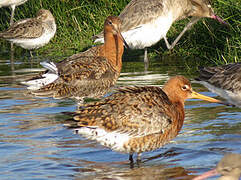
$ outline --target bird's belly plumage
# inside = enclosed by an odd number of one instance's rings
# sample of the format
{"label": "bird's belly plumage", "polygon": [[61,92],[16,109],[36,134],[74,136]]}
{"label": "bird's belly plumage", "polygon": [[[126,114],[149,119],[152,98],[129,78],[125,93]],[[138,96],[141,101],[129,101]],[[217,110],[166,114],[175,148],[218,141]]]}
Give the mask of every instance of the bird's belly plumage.
{"label": "bird's belly plumage", "polygon": [[54,36],[55,32],[56,31],[45,31],[40,37],[36,38],[23,38],[9,39],[9,41],[10,41],[17,45],[22,47],[22,48],[30,50],[31,49],[36,49],[41,47],[48,43],[53,36]]}
{"label": "bird's belly plumage", "polygon": [[130,138],[128,134],[120,133],[117,131],[113,131],[109,132],[101,128],[97,127],[81,127],[76,129],[75,128],[75,133],[78,134],[80,134],[87,138],[92,140],[96,140],[98,142],[102,145],[110,148],[116,151],[126,153],[130,153],[124,147],[124,145],[129,139]]}
{"label": "bird's belly plumage", "polygon": [[135,49],[142,49],[146,47],[149,47],[155,44],[164,37],[165,37],[167,33],[173,22],[171,14],[170,14],[166,17],[159,17],[155,20],[154,21],[143,24],[136,28],[125,32],[122,32],[124,38],[130,47],[130,48]]}
{"label": "bird's belly plumage", "polygon": [[[148,22],[144,24],[141,24],[137,27],[131,29],[122,33],[123,36],[125,40],[131,49],[142,49],[146,47],[149,47],[155,44],[164,37],[165,37],[172,24],[174,20],[170,11],[167,15],[158,17],[158,18],[152,21]],[[104,42],[104,38],[100,38],[95,40],[95,42]]]}

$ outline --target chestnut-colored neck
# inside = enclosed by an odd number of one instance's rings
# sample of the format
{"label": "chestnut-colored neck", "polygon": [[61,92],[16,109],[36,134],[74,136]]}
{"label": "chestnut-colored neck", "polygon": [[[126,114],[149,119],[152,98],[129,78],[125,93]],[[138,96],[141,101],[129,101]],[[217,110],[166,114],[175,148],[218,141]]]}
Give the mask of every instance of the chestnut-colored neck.
{"label": "chestnut-colored neck", "polygon": [[174,106],[175,109],[177,113],[176,112],[176,117],[174,119],[175,122],[174,123],[176,126],[176,133],[178,133],[181,129],[182,128],[185,116],[184,107],[184,101],[186,100],[175,91],[172,89],[177,87],[169,86],[167,83],[162,89],[166,94],[168,97],[168,98]]}
{"label": "chestnut-colored neck", "polygon": [[163,89],[163,90],[167,95],[170,101],[175,104],[176,103],[181,104],[184,109],[184,105],[185,97],[181,97],[183,96],[178,92],[175,89],[177,88],[173,86],[167,83],[167,85],[166,83],[162,89]]}
{"label": "chestnut-colored neck", "polygon": [[103,48],[101,54],[102,56],[106,57],[111,64],[114,69],[119,72],[121,71],[122,65],[122,57],[124,50],[123,42],[122,41],[118,35],[114,35],[114,34],[110,32],[106,32],[105,34],[104,32],[104,40],[105,42],[103,46],[101,47]]}

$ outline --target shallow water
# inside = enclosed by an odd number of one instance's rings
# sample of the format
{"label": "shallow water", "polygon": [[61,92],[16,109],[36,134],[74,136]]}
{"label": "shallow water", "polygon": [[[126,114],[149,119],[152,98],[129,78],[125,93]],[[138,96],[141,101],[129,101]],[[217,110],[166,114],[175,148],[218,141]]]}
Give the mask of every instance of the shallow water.
{"label": "shallow water", "polygon": [[[42,70],[38,63],[31,64],[16,61],[13,68],[8,60],[0,60],[0,115],[1,119],[0,124],[0,179],[121,179],[126,180],[149,179],[190,179],[196,175],[215,167],[216,164],[226,152],[232,152],[241,153],[241,109],[219,105],[197,100],[187,100],[185,108],[186,116],[184,125],[179,135],[170,143],[156,151],[143,153],[142,157],[143,161],[139,166],[130,167],[127,154],[121,154],[104,147],[93,141],[89,141],[67,129],[63,125],[66,116],[62,116],[61,112],[66,111],[74,111],[76,107],[75,103],[70,100],[54,100],[50,98],[36,98],[28,95],[24,87],[19,82],[37,73],[37,71]],[[148,70],[144,72],[144,66],[142,62],[127,62],[123,64],[123,71],[117,85],[156,85],[161,86],[171,75],[182,74],[191,79],[195,78],[189,72],[190,65],[183,60],[171,60],[164,58],[159,60],[153,60]],[[208,90],[198,84],[193,84],[195,90],[209,96],[216,97],[216,95],[207,91]]]}

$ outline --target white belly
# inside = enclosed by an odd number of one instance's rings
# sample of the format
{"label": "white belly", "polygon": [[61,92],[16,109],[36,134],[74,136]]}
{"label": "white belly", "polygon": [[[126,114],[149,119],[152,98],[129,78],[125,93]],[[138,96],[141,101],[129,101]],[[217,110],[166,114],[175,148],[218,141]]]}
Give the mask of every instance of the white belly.
{"label": "white belly", "polygon": [[[149,47],[155,44],[159,41],[164,37],[165,37],[174,20],[171,11],[167,16],[163,17],[159,17],[155,20],[147,23],[146,24],[142,24],[135,28],[122,33],[123,36],[130,48],[135,49],[142,49],[146,47]],[[101,39],[96,39],[95,42],[104,42],[104,38],[99,38]]]}
{"label": "white belly", "polygon": [[27,39],[9,39],[9,41],[10,41],[19,46],[20,46],[25,49],[36,49],[41,47],[48,43],[53,36],[54,36],[55,32],[56,31],[51,32],[49,31],[45,31],[43,35],[42,34],[39,38]]}
{"label": "white belly", "polygon": [[159,41],[164,37],[165,37],[167,33],[173,22],[171,14],[169,14],[168,17],[160,17],[154,21],[146,24],[140,25],[139,28],[133,29],[122,33],[123,36],[130,47],[130,48],[135,49],[142,49],[146,47],[149,47],[155,44]]}
{"label": "white belly", "polygon": [[114,150],[119,152],[123,152],[128,153],[128,150],[125,149],[123,145],[128,141],[129,141],[129,137],[130,138],[128,134],[120,133],[113,131],[115,132],[108,132],[98,127],[83,127],[75,129],[75,133],[80,134],[84,136],[89,139],[95,140],[101,144],[102,145],[110,148]]}

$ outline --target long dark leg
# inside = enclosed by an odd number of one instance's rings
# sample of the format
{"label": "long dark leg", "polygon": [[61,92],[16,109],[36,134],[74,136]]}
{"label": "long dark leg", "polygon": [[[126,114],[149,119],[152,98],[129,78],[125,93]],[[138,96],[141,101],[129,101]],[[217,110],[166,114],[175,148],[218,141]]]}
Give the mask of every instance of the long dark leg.
{"label": "long dark leg", "polygon": [[[189,23],[185,26],[183,30],[174,41],[170,47],[169,45],[169,49],[167,45],[167,48],[170,50],[174,48],[174,47],[186,31],[190,29],[192,25],[196,23],[200,18],[198,17],[192,17]],[[165,38],[164,40],[166,41]]]}
{"label": "long dark leg", "polygon": [[129,159],[130,163],[131,163],[135,162],[133,160],[133,154],[129,154]]}
{"label": "long dark leg", "polygon": [[134,165],[133,154],[129,154],[130,168],[133,169],[134,167]]}

